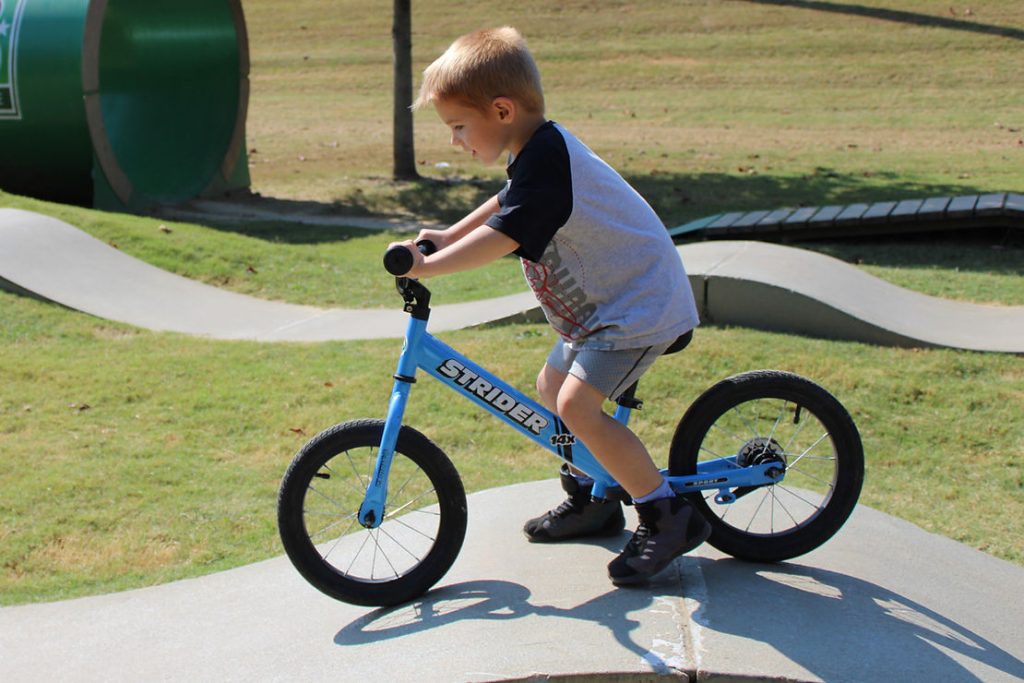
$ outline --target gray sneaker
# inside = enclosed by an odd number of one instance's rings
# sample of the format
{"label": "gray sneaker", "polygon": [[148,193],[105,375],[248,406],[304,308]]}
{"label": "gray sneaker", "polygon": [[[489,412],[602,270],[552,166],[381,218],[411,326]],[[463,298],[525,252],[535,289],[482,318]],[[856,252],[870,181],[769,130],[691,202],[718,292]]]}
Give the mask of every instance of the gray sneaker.
{"label": "gray sneaker", "polygon": [[696,548],[710,536],[711,526],[683,496],[678,495],[635,505],[639,520],[638,528],[621,553],[608,566],[609,575],[614,585],[626,585],[644,582],[665,568],[677,557]]}
{"label": "gray sneaker", "polygon": [[562,487],[570,496],[558,506],[538,517],[528,520],[525,524],[523,530],[530,542],[554,542],[584,537],[611,536],[619,534],[625,526],[625,520],[620,503],[616,501],[594,502],[591,498],[592,485],[583,485],[563,466],[560,475]]}

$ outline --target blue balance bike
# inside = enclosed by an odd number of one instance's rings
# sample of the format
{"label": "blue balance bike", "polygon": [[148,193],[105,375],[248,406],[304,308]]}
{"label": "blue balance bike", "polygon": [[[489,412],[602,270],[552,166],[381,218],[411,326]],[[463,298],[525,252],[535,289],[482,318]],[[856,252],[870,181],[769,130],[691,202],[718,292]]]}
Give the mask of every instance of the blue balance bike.
{"label": "blue balance bike", "polygon": [[[445,453],[418,430],[403,424],[403,414],[420,369],[521,434],[594,478],[593,497],[630,502],[629,496],[555,414],[428,333],[430,292],[420,281],[399,277],[412,267],[411,253],[397,246],[385,254],[385,267],[394,275],[409,319],[386,419],[346,421],[319,433],[298,452],[283,478],[278,499],[278,527],[285,551],[301,575],[324,594],[348,603],[383,607],[409,601],[425,593],[449,570],[461,549],[467,525],[466,495],[459,474]],[[817,384],[788,372],[761,370],[738,374],[718,382],[692,403],[677,426],[669,448],[666,476],[674,490],[687,496],[713,527],[708,543],[733,557],[756,562],[778,562],[806,553],[833,537],[854,509],[863,481],[863,453],[859,432],[844,406]],[[614,417],[625,424],[640,405],[634,384],[619,400]]]}

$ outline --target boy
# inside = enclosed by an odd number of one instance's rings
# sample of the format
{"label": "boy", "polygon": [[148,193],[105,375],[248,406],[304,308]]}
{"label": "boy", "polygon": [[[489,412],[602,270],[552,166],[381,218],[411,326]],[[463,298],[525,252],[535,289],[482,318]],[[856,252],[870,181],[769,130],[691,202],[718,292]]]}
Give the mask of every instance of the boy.
{"label": "boy", "polygon": [[[641,523],[624,549],[607,567],[615,585],[643,582],[667,566],[674,558],[700,545],[711,531],[708,524],[685,499],[673,493],[637,436],[602,410],[604,400],[620,396],[672,343],[698,325],[697,311],[685,271],[664,226],[647,203],[618,174],[557,123],[546,120],[539,71],[517,30],[508,27],[478,31],[458,38],[426,71],[415,109],[430,103],[451,131],[451,141],[487,165],[509,153],[508,183],[500,192],[447,230],[422,230],[417,239],[433,240],[439,251],[425,258],[407,241],[415,259],[409,277],[427,277],[475,268],[513,252],[522,259],[525,276],[559,337],[536,381],[541,399],[580,439],[633,498]],[[586,475],[563,468],[561,479],[570,497],[556,508],[526,523],[524,531],[531,541],[555,541],[621,532],[625,522],[619,502],[592,502]]]}

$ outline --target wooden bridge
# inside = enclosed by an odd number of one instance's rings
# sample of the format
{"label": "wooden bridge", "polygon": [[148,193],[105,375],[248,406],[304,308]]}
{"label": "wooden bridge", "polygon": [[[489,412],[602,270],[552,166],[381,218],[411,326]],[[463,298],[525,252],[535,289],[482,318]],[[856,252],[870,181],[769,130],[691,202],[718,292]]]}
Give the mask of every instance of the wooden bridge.
{"label": "wooden bridge", "polygon": [[670,235],[679,240],[702,239],[748,239],[785,242],[865,236],[910,232],[927,232],[981,228],[1024,228],[1024,194],[1005,192],[999,193],[864,203],[722,213],[704,217],[670,229]]}

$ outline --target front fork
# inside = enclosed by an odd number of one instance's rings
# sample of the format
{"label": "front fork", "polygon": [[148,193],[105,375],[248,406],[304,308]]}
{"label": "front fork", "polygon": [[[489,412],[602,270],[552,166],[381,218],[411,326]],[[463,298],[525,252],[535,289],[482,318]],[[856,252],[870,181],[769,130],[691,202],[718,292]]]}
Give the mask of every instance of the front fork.
{"label": "front fork", "polygon": [[415,378],[418,363],[417,350],[426,326],[426,321],[414,317],[410,317],[403,350],[399,360],[380,446],[377,455],[373,472],[367,487],[366,495],[358,513],[358,520],[361,525],[370,529],[377,528],[383,522],[388,489],[388,478],[404,416],[406,406]]}

